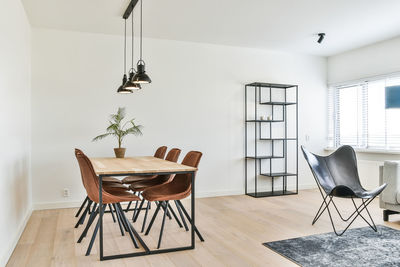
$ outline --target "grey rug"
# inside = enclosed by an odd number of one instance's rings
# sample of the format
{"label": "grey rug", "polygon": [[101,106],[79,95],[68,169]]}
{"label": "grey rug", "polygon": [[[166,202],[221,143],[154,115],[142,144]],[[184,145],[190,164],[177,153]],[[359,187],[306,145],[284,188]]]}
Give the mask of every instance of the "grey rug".
{"label": "grey rug", "polygon": [[400,266],[400,231],[394,229],[378,225],[378,232],[374,232],[370,227],[357,228],[348,230],[342,237],[337,237],[333,232],[329,233],[271,242],[264,243],[263,245],[271,249],[285,257],[302,266],[376,266]]}

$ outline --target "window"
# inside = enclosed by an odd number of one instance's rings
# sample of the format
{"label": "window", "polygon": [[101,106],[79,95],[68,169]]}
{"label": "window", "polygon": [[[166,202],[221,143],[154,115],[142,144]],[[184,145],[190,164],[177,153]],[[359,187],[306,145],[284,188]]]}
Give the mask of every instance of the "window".
{"label": "window", "polygon": [[328,105],[329,125],[328,129],[329,133],[328,139],[330,147],[338,147],[342,145],[350,145],[356,148],[379,150],[400,150],[400,109],[385,109],[385,86],[400,85],[400,75],[395,77],[389,77],[354,83],[350,83],[338,86],[331,86],[328,93],[329,101]]}

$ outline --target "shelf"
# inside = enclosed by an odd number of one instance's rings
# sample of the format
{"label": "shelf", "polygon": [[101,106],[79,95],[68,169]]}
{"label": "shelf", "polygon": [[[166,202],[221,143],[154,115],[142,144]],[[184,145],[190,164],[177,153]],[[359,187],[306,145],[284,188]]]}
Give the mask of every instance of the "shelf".
{"label": "shelf", "polygon": [[270,197],[274,196],[291,195],[296,195],[297,193],[293,191],[286,191],[279,190],[272,192],[273,191],[261,192],[257,192],[257,194],[253,193],[247,193],[247,195],[258,198],[261,197]]}
{"label": "shelf", "polygon": [[262,140],[277,141],[292,140],[298,140],[295,138],[261,138],[258,140]]}
{"label": "shelf", "polygon": [[284,120],[246,120],[246,122],[284,122]]}
{"label": "shelf", "polygon": [[[298,86],[290,84],[282,84],[259,82],[252,82],[245,86],[245,138],[245,166],[246,170],[245,175],[245,194],[256,198],[263,197],[290,195],[298,194],[298,174],[289,171],[297,172],[298,164],[298,154],[291,149],[288,151],[287,146],[293,147],[295,145],[298,151]],[[272,187],[257,187],[257,180],[260,179]],[[295,183],[295,187],[290,187],[291,191],[286,190],[288,185],[288,181]],[[288,171],[287,166],[292,166],[292,162],[296,164],[296,169],[292,168]],[[269,168],[260,166],[269,163]],[[250,146],[254,146],[254,150],[247,150]],[[249,183],[254,183],[254,187],[248,187]],[[275,151],[275,147],[283,147]],[[294,129],[295,126],[296,132],[288,131]],[[289,109],[290,117],[287,116]],[[287,157],[294,154],[294,157]],[[277,163],[281,168],[277,168]],[[250,193],[247,188],[251,188]],[[263,192],[257,192],[258,189]],[[291,119],[295,116],[295,120]],[[282,168],[282,165],[287,167]],[[265,94],[268,93],[269,97]]]}
{"label": "shelf", "polygon": [[266,105],[294,105],[298,103],[294,102],[262,102],[259,104]]}
{"label": "shelf", "polygon": [[297,176],[297,174],[293,173],[288,173],[280,172],[278,173],[261,173],[262,176],[275,177],[290,176]]}
{"label": "shelf", "polygon": [[255,82],[253,83],[248,84],[245,86],[256,86],[261,87],[276,88],[285,89],[293,87],[296,87],[296,85],[282,84],[267,83],[259,82]]}
{"label": "shelf", "polygon": [[282,156],[255,156],[257,157],[253,156],[247,156],[246,159],[280,159],[285,157]]}

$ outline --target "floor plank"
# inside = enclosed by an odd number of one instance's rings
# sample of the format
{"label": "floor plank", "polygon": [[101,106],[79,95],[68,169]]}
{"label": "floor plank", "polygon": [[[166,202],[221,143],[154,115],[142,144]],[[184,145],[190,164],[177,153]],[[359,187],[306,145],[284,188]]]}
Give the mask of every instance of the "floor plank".
{"label": "floor plank", "polygon": [[[333,231],[328,217],[325,213],[315,225],[311,227],[311,222],[321,202],[321,198],[317,190],[303,190],[298,195],[256,199],[248,196],[230,196],[196,199],[196,215],[197,225],[206,241],[201,243],[196,237],[196,250],[100,262],[98,258],[98,243],[96,239],[91,256],[84,256],[93,230],[92,228],[81,244],[75,243],[83,229],[81,225],[77,230],[73,227],[76,222],[74,215],[77,209],[63,209],[34,211],[9,261],[7,266],[142,266],[286,266],[296,266],[291,262],[262,245],[263,242],[279,240]],[[104,225],[105,254],[109,255],[113,253],[127,253],[135,251],[132,242],[127,235],[121,237],[118,225],[112,221],[110,214],[106,214]],[[190,244],[190,234],[177,226],[176,221],[167,219],[162,244],[163,248]],[[391,215],[391,222],[383,223],[382,218],[382,212],[379,208],[377,199],[370,206],[371,214],[377,224],[384,224],[393,228],[400,229],[400,215]],[[162,216],[158,216],[149,235],[144,237],[145,241],[153,248],[157,245]],[[338,200],[338,206],[349,214],[353,211],[353,206],[347,200]],[[136,230],[140,231],[144,213],[134,225]],[[358,218],[352,227],[366,226],[362,220]],[[148,216],[148,223],[155,209],[154,204]],[[189,210],[190,204],[189,200],[185,200],[184,205]],[[131,218],[131,212],[126,215]]]}

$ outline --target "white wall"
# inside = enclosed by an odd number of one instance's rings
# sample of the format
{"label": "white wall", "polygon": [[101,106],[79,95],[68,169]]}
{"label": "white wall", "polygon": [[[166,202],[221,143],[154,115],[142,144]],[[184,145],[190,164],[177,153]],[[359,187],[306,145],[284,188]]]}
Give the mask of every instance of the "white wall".
{"label": "white wall", "polygon": [[0,122],[1,126],[0,137],[0,203],[2,203],[0,221],[0,267],[5,265],[24,227],[32,209],[31,202],[30,155],[30,53],[31,49],[30,42],[30,28],[21,1],[5,0],[1,2],[0,15]]}
{"label": "white wall", "polygon": [[[368,46],[353,50],[334,56],[328,58],[328,79],[329,83],[338,83],[365,78],[398,72],[400,72],[400,55],[399,51],[400,43],[400,37],[378,43]],[[394,154],[362,153],[357,153],[358,159],[370,161],[377,161],[381,162],[385,160],[400,160],[400,154]],[[379,180],[377,176],[375,180]]]}
{"label": "white wall", "polygon": [[[312,136],[307,146],[314,151],[322,153],[326,136],[326,58],[250,49],[185,42],[150,39],[145,39],[144,58],[153,83],[145,86],[142,90],[131,95],[117,95],[116,91],[122,77],[122,57],[123,37],[117,36],[39,29],[33,29],[32,147],[33,198],[36,208],[58,207],[74,205],[82,200],[85,194],[81,183],[79,171],[73,152],[74,147],[82,148],[89,156],[113,156],[112,148],[116,146],[115,140],[109,139],[93,144],[90,139],[103,132],[107,124],[108,115],[116,111],[119,106],[126,106],[130,117],[135,117],[139,123],[144,125],[144,135],[140,137],[129,137],[126,141],[127,155],[152,155],[156,147],[163,145],[182,148],[184,154],[189,150],[198,150],[204,153],[197,179],[197,196],[232,194],[244,193],[244,83],[258,81],[300,84],[300,144],[304,141],[303,137],[306,133]],[[314,185],[310,173],[301,156],[300,161],[300,185],[309,187]],[[62,188],[70,188],[70,198],[62,198]]]}
{"label": "white wall", "polygon": [[400,37],[378,43],[368,46],[353,50],[334,56],[328,57],[328,83],[337,83],[371,77],[400,71],[400,55],[399,51],[400,43]]}

